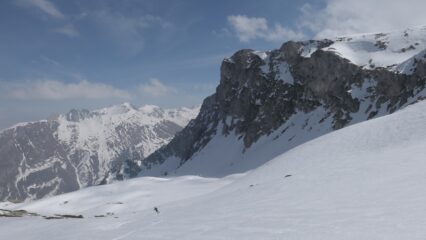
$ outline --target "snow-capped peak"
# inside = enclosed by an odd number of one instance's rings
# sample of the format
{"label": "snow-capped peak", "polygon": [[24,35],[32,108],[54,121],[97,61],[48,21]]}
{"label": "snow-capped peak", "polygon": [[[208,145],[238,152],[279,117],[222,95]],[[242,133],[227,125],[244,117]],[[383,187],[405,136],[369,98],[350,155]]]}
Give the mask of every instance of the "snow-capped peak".
{"label": "snow-capped peak", "polygon": [[[424,52],[426,49],[426,26],[420,27],[410,28],[400,31],[396,31],[385,33],[381,33],[359,34],[332,39],[328,45],[324,47],[318,47],[318,41],[313,41],[305,42],[305,46],[301,50],[302,56],[309,57],[318,49],[331,52],[349,60],[349,61],[366,69],[385,68],[392,71],[407,74],[411,74],[413,69],[413,58],[425,58]],[[407,62],[411,63],[409,67]]]}
{"label": "snow-capped peak", "polygon": [[[198,110],[197,108],[191,109],[170,109],[164,110],[158,106],[148,105],[138,108],[128,103],[121,104],[89,112],[88,110],[80,110],[86,114],[86,118],[80,118],[79,121],[71,121],[66,115],[61,115],[58,119],[59,125],[57,133],[58,137],[61,141],[69,143],[74,142],[77,147],[84,148],[88,147],[104,158],[108,159],[116,154],[115,150],[111,148],[109,142],[113,139],[120,139],[116,135],[117,126],[124,129],[142,126],[151,130],[163,122],[167,121],[181,127],[185,126],[191,119],[196,117]],[[155,144],[145,149],[144,154],[145,156],[159,147],[164,142],[160,140],[161,144]],[[149,136],[145,136],[147,143],[144,145],[150,145],[157,141],[150,140]],[[153,134],[150,138],[156,138]]]}
{"label": "snow-capped peak", "polygon": [[184,108],[164,110],[156,106],[145,106],[138,109],[129,103],[124,103],[93,111],[74,109],[53,119],[29,123],[18,124],[13,127],[0,132],[0,143],[5,143],[0,149],[0,161],[3,167],[0,171],[0,176],[7,180],[2,182],[0,186],[0,200],[9,199],[34,199],[76,190],[84,187],[107,182],[114,179],[120,179],[126,176],[131,176],[132,172],[126,171],[128,164],[138,164],[148,155],[171,140],[173,136],[193,118],[198,114],[198,108]]}
{"label": "snow-capped peak", "polygon": [[153,105],[145,105],[141,107],[140,106],[139,110],[146,113],[151,113],[157,111],[159,111],[161,108],[159,106]]}
{"label": "snow-capped peak", "polygon": [[113,106],[97,110],[94,111],[94,112],[107,115],[107,114],[111,114],[114,115],[127,113],[133,111],[137,111],[137,109],[131,104],[127,102],[117,105],[113,105]]}

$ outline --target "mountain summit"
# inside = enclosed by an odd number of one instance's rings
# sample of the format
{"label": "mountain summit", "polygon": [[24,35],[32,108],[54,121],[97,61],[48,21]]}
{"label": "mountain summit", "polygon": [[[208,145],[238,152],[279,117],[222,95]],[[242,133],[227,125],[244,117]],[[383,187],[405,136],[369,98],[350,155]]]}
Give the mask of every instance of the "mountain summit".
{"label": "mountain summit", "polygon": [[129,164],[139,164],[143,159],[161,146],[169,142],[177,131],[181,130],[188,122],[198,114],[198,108],[163,109],[156,106],[144,106],[138,109],[127,102],[123,104],[93,111],[74,109],[54,120],[23,123],[2,131],[0,135],[0,200],[21,201],[25,199],[36,199],[52,195],[73,191],[84,187],[106,183],[114,179],[121,179],[134,173],[129,172]]}
{"label": "mountain summit", "polygon": [[300,144],[337,129],[356,123],[392,113],[425,97],[426,71],[426,27],[397,32],[360,35],[331,39],[284,43],[279,49],[263,52],[246,49],[237,52],[231,57],[224,60],[221,66],[221,76],[220,83],[215,93],[204,100],[199,115],[167,145],[158,150],[144,160],[140,166],[135,166],[141,175],[180,174],[194,174],[208,176],[222,176],[233,173],[246,171],[259,166],[274,157]]}

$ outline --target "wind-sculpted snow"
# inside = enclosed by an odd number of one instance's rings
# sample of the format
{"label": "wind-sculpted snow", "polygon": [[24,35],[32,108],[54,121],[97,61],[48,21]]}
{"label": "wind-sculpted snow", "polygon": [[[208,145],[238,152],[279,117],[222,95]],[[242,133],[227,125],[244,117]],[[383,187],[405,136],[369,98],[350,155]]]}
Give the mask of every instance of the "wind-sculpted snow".
{"label": "wind-sculpted snow", "polygon": [[20,201],[26,199],[35,199],[76,190],[88,186],[107,183],[115,179],[120,179],[137,174],[129,170],[129,166],[140,164],[143,158],[170,141],[176,132],[182,129],[198,112],[198,108],[184,108],[165,110],[155,106],[145,106],[138,109],[126,103],[94,111],[82,110],[72,110],[65,115],[61,115],[55,120],[19,124],[0,133],[0,196],[0,200]]}
{"label": "wind-sculpted snow", "polygon": [[[426,50],[426,28],[417,28],[404,31],[384,34],[367,34],[331,40],[318,40],[284,43],[280,49],[264,52],[255,51],[247,49],[239,51],[222,62],[220,83],[215,93],[205,99],[197,118],[182,131],[168,144],[147,157],[141,166],[136,166],[136,171],[141,171],[140,175],[183,174],[198,174],[206,176],[223,176],[228,174],[244,172],[259,166],[276,156],[300,144],[332,131],[357,123],[392,113],[426,97],[426,61],[423,55]],[[268,154],[259,155],[260,151]]]}
{"label": "wind-sculpted snow", "polygon": [[[424,217],[426,196],[425,192],[426,180],[424,176],[426,148],[426,101],[421,101],[396,113],[360,123],[333,132],[298,146],[276,157],[264,165],[245,174],[216,179],[191,176],[159,178],[143,177],[104,186],[97,186],[51,198],[23,204],[2,203],[0,207],[10,210],[24,209],[31,213],[37,213],[41,215],[10,218],[0,218],[0,239],[36,240],[49,239],[91,239],[95,240],[114,239],[130,240],[135,239],[184,239],[188,240],[209,239],[242,239],[253,240],[286,239],[375,240],[379,239],[394,240],[406,239],[422,240],[426,234]],[[42,217],[55,214],[83,215],[81,219],[69,219],[47,220]],[[258,149],[258,156],[270,154],[268,149]],[[155,206],[160,213],[154,212]]]}

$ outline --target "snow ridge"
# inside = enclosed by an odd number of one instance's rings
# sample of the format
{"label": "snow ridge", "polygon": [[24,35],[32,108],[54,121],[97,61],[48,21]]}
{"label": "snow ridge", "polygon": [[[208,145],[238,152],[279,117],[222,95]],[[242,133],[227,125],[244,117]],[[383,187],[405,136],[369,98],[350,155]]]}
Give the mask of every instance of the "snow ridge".
{"label": "snow ridge", "polygon": [[424,59],[426,52],[426,26],[423,27],[409,28],[402,31],[397,31],[386,33],[381,33],[361,34],[350,36],[336,38],[331,40],[333,43],[327,47],[319,48],[317,42],[307,43],[301,50],[303,57],[310,57],[312,53],[319,49],[332,52],[342,57],[347,59],[353,63],[367,69],[385,68],[391,71],[407,74],[412,74],[415,59]]}

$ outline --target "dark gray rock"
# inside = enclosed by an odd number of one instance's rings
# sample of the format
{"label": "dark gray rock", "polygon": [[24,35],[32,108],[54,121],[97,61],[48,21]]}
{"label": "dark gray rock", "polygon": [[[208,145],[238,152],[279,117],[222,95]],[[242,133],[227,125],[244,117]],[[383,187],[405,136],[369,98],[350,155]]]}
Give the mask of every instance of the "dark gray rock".
{"label": "dark gray rock", "polygon": [[[142,175],[150,169],[163,163],[169,159],[176,158],[180,160],[180,166],[186,163],[194,154],[203,149],[215,135],[226,135],[231,133],[242,138],[246,150],[261,137],[268,135],[282,126],[293,116],[301,112],[308,113],[313,111],[319,107],[323,107],[327,112],[323,119],[329,117],[333,118],[331,129],[335,130],[360,121],[359,119],[352,119],[354,115],[364,115],[364,120],[391,113],[423,97],[417,94],[425,88],[426,80],[425,61],[417,61],[415,70],[412,75],[399,74],[383,68],[368,70],[354,64],[330,51],[324,51],[320,49],[334,43],[328,39],[322,41],[294,42],[287,42],[279,49],[267,52],[267,58],[262,58],[259,53],[252,50],[246,49],[237,52],[230,58],[223,61],[221,66],[220,83],[215,93],[204,100],[199,116],[194,120],[167,145],[158,150],[144,160],[142,166],[138,167]],[[304,46],[315,43],[319,48],[308,57],[303,57],[301,53]],[[362,92],[362,96],[354,96],[351,91],[355,88]],[[362,109],[366,104],[370,104],[367,109]],[[289,69],[283,70],[283,66]]]}

